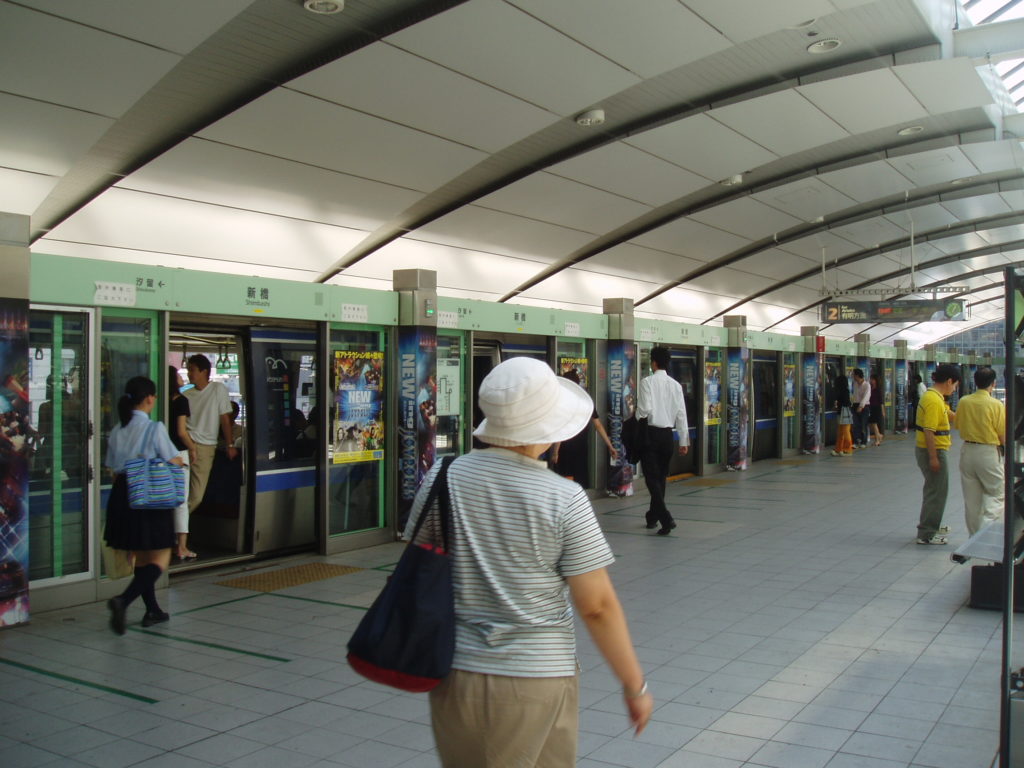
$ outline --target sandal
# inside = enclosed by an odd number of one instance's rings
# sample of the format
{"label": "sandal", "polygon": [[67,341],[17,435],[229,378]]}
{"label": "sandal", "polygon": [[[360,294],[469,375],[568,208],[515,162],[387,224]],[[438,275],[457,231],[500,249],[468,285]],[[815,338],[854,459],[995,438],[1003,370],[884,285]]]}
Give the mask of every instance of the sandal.
{"label": "sandal", "polygon": [[175,555],[176,559],[181,562],[187,562],[197,560],[198,556],[195,552],[190,551],[183,555],[179,554]]}

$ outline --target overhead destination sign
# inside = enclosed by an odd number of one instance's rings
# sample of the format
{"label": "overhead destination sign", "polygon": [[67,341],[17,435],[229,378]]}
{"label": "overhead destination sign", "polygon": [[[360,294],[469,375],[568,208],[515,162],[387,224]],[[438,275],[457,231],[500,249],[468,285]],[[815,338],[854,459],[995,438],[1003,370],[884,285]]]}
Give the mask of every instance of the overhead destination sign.
{"label": "overhead destination sign", "polygon": [[903,300],[858,302],[830,301],[822,304],[821,317],[822,322],[831,324],[877,322],[917,322],[940,321],[966,321],[966,302],[956,299],[938,300]]}

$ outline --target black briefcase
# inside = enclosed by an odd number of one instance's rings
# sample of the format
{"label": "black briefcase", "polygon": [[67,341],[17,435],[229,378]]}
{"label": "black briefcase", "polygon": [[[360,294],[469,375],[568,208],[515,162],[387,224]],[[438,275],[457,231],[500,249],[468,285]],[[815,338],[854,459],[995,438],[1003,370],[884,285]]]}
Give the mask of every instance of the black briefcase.
{"label": "black briefcase", "polygon": [[[1004,577],[1002,564],[972,566],[971,571],[971,587],[969,607],[979,609],[1003,611],[1003,581]],[[1014,567],[1014,612],[1024,612],[1024,571],[1021,564]]]}

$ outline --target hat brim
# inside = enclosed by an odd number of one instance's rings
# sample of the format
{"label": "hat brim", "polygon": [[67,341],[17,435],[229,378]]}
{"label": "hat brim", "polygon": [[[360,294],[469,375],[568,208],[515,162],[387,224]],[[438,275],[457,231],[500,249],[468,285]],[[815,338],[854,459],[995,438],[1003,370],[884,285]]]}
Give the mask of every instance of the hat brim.
{"label": "hat brim", "polygon": [[556,443],[565,441],[581,432],[593,416],[594,408],[593,402],[589,395],[582,387],[563,377],[556,377],[559,386],[557,401],[549,411],[549,416],[538,423],[526,425],[519,428],[502,427],[490,424],[486,417],[472,433],[475,437],[488,444],[502,447]]}

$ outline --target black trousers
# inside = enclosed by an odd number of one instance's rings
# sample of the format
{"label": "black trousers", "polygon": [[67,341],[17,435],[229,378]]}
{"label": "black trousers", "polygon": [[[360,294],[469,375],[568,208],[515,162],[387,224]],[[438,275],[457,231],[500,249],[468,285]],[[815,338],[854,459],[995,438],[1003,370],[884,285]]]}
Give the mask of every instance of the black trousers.
{"label": "black trousers", "polygon": [[646,518],[648,524],[657,522],[664,528],[669,526],[673,521],[664,500],[670,461],[674,450],[674,442],[671,428],[648,427],[646,444],[641,457],[641,463],[650,497],[650,505]]}

